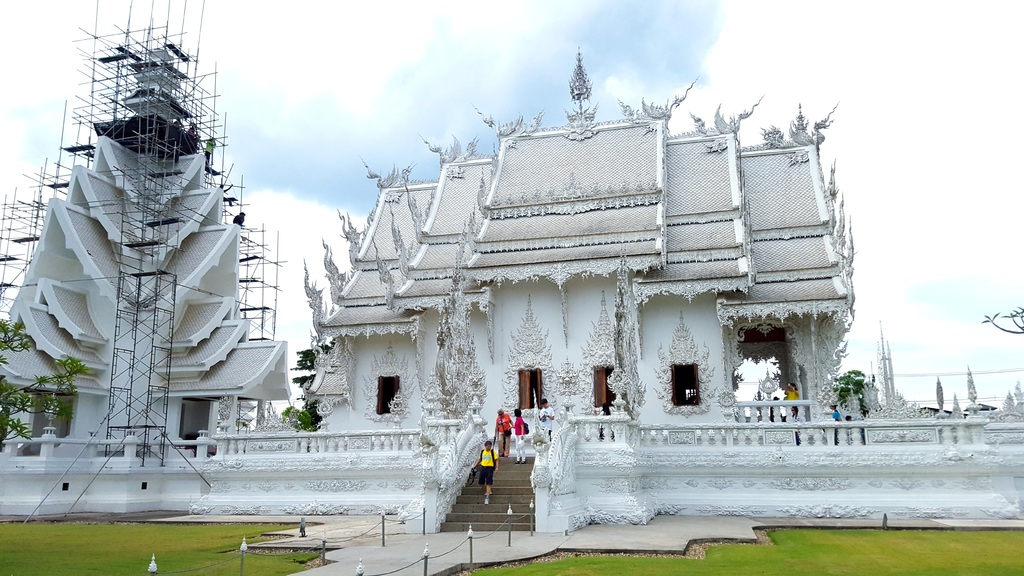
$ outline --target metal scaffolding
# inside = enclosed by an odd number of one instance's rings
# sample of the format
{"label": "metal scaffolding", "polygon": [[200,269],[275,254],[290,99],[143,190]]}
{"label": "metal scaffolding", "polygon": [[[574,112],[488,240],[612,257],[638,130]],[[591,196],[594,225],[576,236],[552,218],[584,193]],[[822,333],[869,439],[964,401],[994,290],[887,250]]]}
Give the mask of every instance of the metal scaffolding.
{"label": "metal scaffolding", "polygon": [[[197,59],[183,47],[183,34],[170,34],[166,27],[122,30],[110,35],[91,34],[80,43],[89,91],[71,111],[75,144],[65,145],[63,133],[59,159],[39,172],[32,191],[6,197],[0,207],[0,312],[10,312],[18,288],[22,286],[42,229],[49,199],[64,198],[119,227],[117,240],[110,240],[118,265],[116,319],[110,381],[107,438],[120,438],[134,433],[139,440],[138,457],[164,462],[170,370],[177,300],[181,294],[175,274],[169,271],[187,226],[234,225],[245,204],[240,200],[244,187],[230,183],[230,170],[224,168],[227,139],[216,107],[216,74],[198,74]],[[250,340],[273,340],[275,328],[278,262],[273,260],[265,229],[241,226],[237,316],[250,320]],[[69,189],[72,171],[77,164],[93,170],[109,192],[103,199],[87,200]],[[221,209],[208,213],[185,197],[184,191],[219,188],[223,194]],[[106,137],[120,145],[109,148],[116,160],[97,164],[99,137]],[[194,163],[197,154],[204,163],[197,177]],[[213,92],[203,87],[213,83]]]}

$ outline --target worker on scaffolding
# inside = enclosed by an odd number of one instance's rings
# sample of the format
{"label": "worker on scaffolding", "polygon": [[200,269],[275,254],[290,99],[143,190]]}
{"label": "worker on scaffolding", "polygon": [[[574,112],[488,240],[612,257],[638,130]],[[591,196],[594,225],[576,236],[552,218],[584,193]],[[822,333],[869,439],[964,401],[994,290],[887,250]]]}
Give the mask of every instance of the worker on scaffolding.
{"label": "worker on scaffolding", "polygon": [[212,167],[211,165],[212,155],[216,146],[216,140],[212,137],[205,142],[205,146],[204,153],[206,161],[206,167],[207,171],[210,171]]}

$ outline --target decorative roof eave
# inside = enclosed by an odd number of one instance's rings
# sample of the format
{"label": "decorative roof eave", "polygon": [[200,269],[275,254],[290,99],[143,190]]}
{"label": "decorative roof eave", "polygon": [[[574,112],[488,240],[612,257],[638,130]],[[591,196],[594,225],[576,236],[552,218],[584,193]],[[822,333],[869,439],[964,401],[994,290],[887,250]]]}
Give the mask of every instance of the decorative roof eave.
{"label": "decorative roof eave", "polygon": [[[201,342],[209,337],[214,330],[219,327],[235,306],[235,298],[221,298],[213,300],[188,301],[183,314],[177,315],[175,328],[173,336],[174,340],[172,346],[175,350],[189,348],[196,346]],[[197,312],[189,312],[192,306],[201,307],[209,311],[203,323],[197,326],[188,333],[184,333],[185,322],[190,319],[190,315]]]}
{"label": "decorative roof eave", "polygon": [[74,357],[80,360],[93,371],[104,371],[109,368],[108,362],[96,354],[92,349],[83,347],[72,336],[59,326],[56,318],[48,312],[47,308],[39,304],[22,301],[14,303],[11,316],[25,324],[25,331],[32,339],[38,350],[44,352],[52,358]]}
{"label": "decorative roof eave", "polygon": [[728,210],[702,213],[695,213],[675,215],[666,217],[666,226],[670,227],[674,226],[692,224],[704,224],[717,222],[736,221],[741,219],[741,209],[735,207]]}
{"label": "decorative roof eave", "polygon": [[762,230],[752,231],[751,235],[753,242],[772,240],[788,240],[798,238],[804,238],[830,236],[832,228],[828,221],[824,221],[818,225],[808,226],[766,229]]}
{"label": "decorative roof eave", "polygon": [[783,321],[790,316],[808,316],[815,317],[827,315],[845,317],[850,311],[850,306],[846,298],[829,300],[815,300],[795,302],[764,302],[742,303],[727,303],[723,298],[719,298],[717,307],[718,317],[721,324],[725,326],[731,326],[735,320],[745,320],[750,321],[770,317]]}
{"label": "decorative roof eave", "polygon": [[733,247],[714,249],[692,250],[672,251],[667,253],[667,263],[705,262],[727,260],[738,260],[744,256],[743,246],[735,246]]}
{"label": "decorative roof eave", "polygon": [[[41,278],[38,283],[40,292],[46,300],[49,312],[57,321],[59,326],[70,333],[75,340],[80,340],[98,346],[108,343],[108,339],[101,334],[92,317],[88,307],[88,294],[83,292],[77,292],[46,278]],[[78,308],[78,310],[68,310],[64,308]]]}
{"label": "decorative roof eave", "polygon": [[353,338],[362,336],[367,338],[384,335],[408,335],[415,339],[420,332],[420,319],[417,315],[406,321],[399,321],[383,323],[376,323],[356,324],[344,326],[324,326],[323,335],[329,340],[339,337],[348,337]]}
{"label": "decorative roof eave", "polygon": [[[199,380],[187,382],[170,382],[168,395],[173,397],[234,395],[252,399],[273,400],[279,399],[290,393],[286,357],[286,344],[282,342],[248,342],[241,344],[223,361]],[[216,381],[215,371],[233,370],[237,373],[228,386]],[[261,352],[262,361],[254,363],[252,356]]]}
{"label": "decorative roof eave", "polygon": [[[84,276],[96,279],[95,284],[102,295],[113,301],[117,300],[116,286],[118,266],[113,247],[102,226],[89,216],[87,211],[57,199],[49,203],[47,216],[43,228],[44,232],[37,248],[37,254],[44,252],[51,237],[49,230],[60,230],[65,238],[64,245],[51,247],[60,250],[67,250],[73,252],[82,267]],[[98,244],[90,245],[100,253],[94,254],[86,244],[85,239],[88,235],[89,230],[78,230],[76,222],[87,228],[93,225],[97,225],[105,234],[101,238],[96,238]],[[42,261],[36,257],[30,264],[26,276],[26,283],[36,280],[35,268]]]}
{"label": "decorative roof eave", "polygon": [[749,288],[750,283],[746,275],[740,277],[700,280],[653,282],[634,281],[634,291],[640,305],[644,304],[656,295],[663,295],[682,296],[691,301],[696,297],[705,293],[746,292]]}
{"label": "decorative roof eave", "polygon": [[755,272],[756,280],[759,283],[790,282],[792,281],[815,280],[841,278],[838,265],[825,268],[814,268],[795,270],[785,270],[762,272]]}
{"label": "decorative roof eave", "polygon": [[[497,267],[491,268],[466,268],[467,276],[479,282],[501,283],[506,281],[514,283],[525,281],[535,281],[539,279],[546,279],[562,287],[571,277],[579,277],[605,276],[616,273],[621,263],[620,257],[600,259]],[[622,256],[628,268],[634,272],[643,271],[662,266],[663,262],[660,254],[642,254]]]}
{"label": "decorative roof eave", "polygon": [[663,190],[655,183],[641,186],[599,189],[592,190],[591,194],[583,193],[577,196],[541,197],[538,190],[536,197],[521,202],[498,205],[489,205],[484,208],[485,217],[491,219],[500,219],[550,215],[571,215],[599,210],[614,209],[658,204],[663,201]]}
{"label": "decorative roof eave", "polygon": [[660,227],[651,229],[617,233],[605,233],[567,237],[547,237],[518,240],[492,241],[477,241],[476,246],[477,253],[484,254],[534,250],[549,250],[638,243],[647,242],[659,242],[662,238]]}

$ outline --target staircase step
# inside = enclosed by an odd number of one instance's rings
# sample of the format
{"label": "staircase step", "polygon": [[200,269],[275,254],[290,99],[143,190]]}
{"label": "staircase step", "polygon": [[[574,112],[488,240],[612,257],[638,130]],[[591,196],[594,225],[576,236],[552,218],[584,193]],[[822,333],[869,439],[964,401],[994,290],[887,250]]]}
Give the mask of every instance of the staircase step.
{"label": "staircase step", "polygon": [[[508,525],[499,523],[480,523],[472,522],[475,537],[483,537],[492,532],[500,528],[502,532],[508,531]],[[456,522],[444,522],[440,528],[440,532],[459,532],[466,533],[470,527],[470,523]],[[530,531],[530,526],[528,522],[512,523],[512,531],[517,532]],[[495,538],[500,537],[496,535]]]}
{"label": "staircase step", "polygon": [[[528,507],[529,503],[534,499],[534,494],[510,494],[497,491],[491,495],[490,500],[491,504],[513,505],[514,509],[519,505],[524,505]],[[456,507],[460,506],[482,504],[483,498],[483,494],[473,495],[464,493],[457,497],[455,504]]]}
{"label": "staircase step", "polygon": [[[530,485],[520,486],[510,486],[497,483],[491,488],[494,493],[501,493],[509,495],[534,495],[533,489]],[[460,494],[467,495],[478,495],[482,497],[484,493],[484,486],[474,485],[465,487]]]}

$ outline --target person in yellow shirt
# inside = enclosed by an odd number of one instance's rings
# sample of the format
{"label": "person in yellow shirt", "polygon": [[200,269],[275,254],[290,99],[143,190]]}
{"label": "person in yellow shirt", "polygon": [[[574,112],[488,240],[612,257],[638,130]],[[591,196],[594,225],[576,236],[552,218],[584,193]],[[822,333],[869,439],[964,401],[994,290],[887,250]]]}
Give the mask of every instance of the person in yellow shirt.
{"label": "person in yellow shirt", "polygon": [[484,486],[485,493],[484,504],[489,504],[489,497],[491,494],[494,474],[498,467],[498,456],[493,447],[492,441],[487,440],[478,460],[475,465],[479,472],[479,484]]}
{"label": "person in yellow shirt", "polygon": [[797,386],[793,382],[787,384],[785,388],[785,395],[784,399],[787,401],[792,401],[799,400],[800,395]]}

